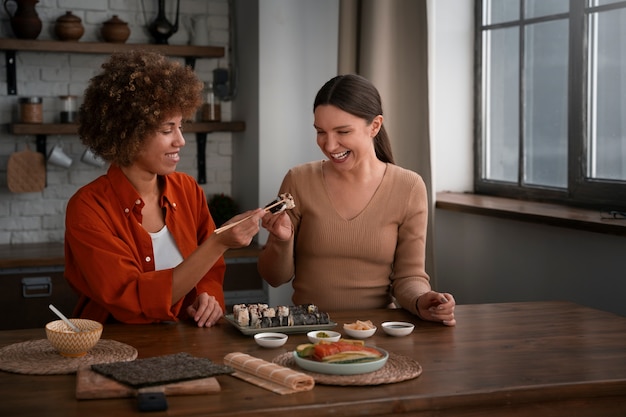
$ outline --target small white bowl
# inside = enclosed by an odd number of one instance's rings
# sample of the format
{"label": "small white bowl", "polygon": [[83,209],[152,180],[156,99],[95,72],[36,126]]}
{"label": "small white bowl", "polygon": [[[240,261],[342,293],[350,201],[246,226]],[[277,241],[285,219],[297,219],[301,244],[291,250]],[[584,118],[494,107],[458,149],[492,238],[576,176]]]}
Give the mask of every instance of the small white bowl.
{"label": "small white bowl", "polygon": [[371,329],[363,330],[356,330],[348,328],[344,326],[343,330],[346,334],[352,338],[359,339],[365,339],[371,337],[376,332],[377,328],[375,327]]}
{"label": "small white bowl", "polygon": [[399,337],[408,335],[412,333],[415,327],[413,323],[407,322],[403,322],[392,321],[388,322],[383,322],[382,327],[384,332],[389,335]]}
{"label": "small white bowl", "polygon": [[279,347],[284,345],[288,339],[288,335],[281,333],[264,332],[262,333],[258,333],[253,336],[257,344],[263,347],[270,348],[274,348]]}
{"label": "small white bowl", "polygon": [[321,341],[330,342],[334,342],[338,341],[341,337],[341,333],[333,331],[325,330],[314,330],[316,331],[311,331],[307,333],[308,340],[312,343],[316,343]]}

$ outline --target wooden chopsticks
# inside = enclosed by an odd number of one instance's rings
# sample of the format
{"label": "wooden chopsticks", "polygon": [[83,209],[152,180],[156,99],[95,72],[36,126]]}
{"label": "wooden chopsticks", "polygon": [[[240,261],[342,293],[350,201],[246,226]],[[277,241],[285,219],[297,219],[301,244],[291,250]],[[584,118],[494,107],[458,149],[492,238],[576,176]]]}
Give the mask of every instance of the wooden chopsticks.
{"label": "wooden chopsticks", "polygon": [[[219,228],[215,229],[214,233],[219,234],[245,221],[251,218],[253,216],[251,215],[250,215],[233,223],[223,226]],[[264,208],[264,211],[267,213],[271,211],[271,209],[281,204],[285,204],[287,199],[288,198],[284,198]]]}

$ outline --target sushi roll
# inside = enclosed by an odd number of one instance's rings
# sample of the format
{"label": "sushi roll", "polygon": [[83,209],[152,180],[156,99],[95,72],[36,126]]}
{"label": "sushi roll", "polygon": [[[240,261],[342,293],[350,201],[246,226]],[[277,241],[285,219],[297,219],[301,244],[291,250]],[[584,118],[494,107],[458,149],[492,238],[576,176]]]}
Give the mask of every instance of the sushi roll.
{"label": "sushi roll", "polygon": [[278,321],[280,324],[280,326],[288,326],[289,324],[289,307],[287,306],[278,306],[276,310],[277,310],[277,315]]}
{"label": "sushi roll", "polygon": [[279,197],[268,204],[264,208],[268,211],[273,214],[277,214],[282,212],[286,210],[295,208],[295,203],[293,198],[290,193],[284,193],[279,195]]}
{"label": "sushi roll", "polygon": [[249,314],[250,318],[249,325],[250,327],[257,328],[261,327],[261,318],[262,318],[259,312],[259,306],[255,304],[253,304],[249,306]]}
{"label": "sushi roll", "polygon": [[271,307],[263,303],[258,303],[254,304],[237,304],[233,306],[233,316],[236,323],[241,327],[258,328],[266,328],[286,326],[297,326],[323,324],[330,324],[330,318],[327,313],[319,311],[318,307],[313,304],[307,304],[291,306],[283,306]]}
{"label": "sushi roll", "polygon": [[262,311],[262,316],[265,317],[272,318],[276,317],[276,309],[272,307],[267,307],[263,310]]}
{"label": "sushi roll", "polygon": [[306,313],[302,315],[304,323],[304,325],[312,325],[319,324],[318,322],[317,315],[314,313]]}
{"label": "sushi roll", "polygon": [[240,304],[242,305],[234,306],[233,311],[233,315],[236,322],[239,326],[244,327],[248,327],[250,324],[250,319],[249,310],[246,305]]}
{"label": "sushi roll", "polygon": [[263,328],[279,327],[281,324],[278,317],[263,317],[260,322],[260,327]]}
{"label": "sushi roll", "polygon": [[330,323],[330,319],[328,313],[323,312],[319,312],[316,314],[317,318],[317,324],[328,324]]}

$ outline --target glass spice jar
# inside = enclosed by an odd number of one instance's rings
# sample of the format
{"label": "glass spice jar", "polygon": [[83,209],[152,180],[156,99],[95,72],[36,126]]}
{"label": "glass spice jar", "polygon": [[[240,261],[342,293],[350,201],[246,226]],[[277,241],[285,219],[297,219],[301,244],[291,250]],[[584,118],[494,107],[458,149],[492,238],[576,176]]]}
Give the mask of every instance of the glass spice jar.
{"label": "glass spice jar", "polygon": [[213,122],[221,120],[221,106],[218,99],[214,93],[213,88],[213,84],[209,82],[207,89],[205,93],[206,96],[206,100],[201,109],[201,118],[203,122]]}
{"label": "glass spice jar", "polygon": [[21,123],[27,123],[36,124],[43,123],[43,118],[42,97],[24,97],[19,99],[19,115]]}
{"label": "glass spice jar", "polygon": [[60,96],[60,123],[76,123],[76,96],[70,95]]}

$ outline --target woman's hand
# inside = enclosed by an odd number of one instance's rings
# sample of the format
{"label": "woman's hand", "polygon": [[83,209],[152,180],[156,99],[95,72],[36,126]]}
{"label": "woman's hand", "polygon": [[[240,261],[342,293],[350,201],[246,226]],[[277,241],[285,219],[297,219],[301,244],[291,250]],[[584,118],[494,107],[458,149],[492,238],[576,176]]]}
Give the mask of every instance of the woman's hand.
{"label": "woman's hand", "polygon": [[217,300],[212,296],[205,292],[200,294],[199,294],[193,304],[187,307],[187,314],[197,323],[198,327],[211,327],[216,324],[219,319],[223,316],[223,312]]}
{"label": "woman's hand", "polygon": [[287,213],[284,211],[278,214],[267,213],[263,216],[261,225],[271,233],[277,239],[282,241],[286,241],[290,239],[292,235],[293,231],[292,223],[290,218]]}
{"label": "woman's hand", "polygon": [[243,221],[229,229],[222,232],[217,235],[222,243],[229,248],[234,248],[245,247],[249,245],[254,237],[259,231],[259,221],[265,212],[260,207],[259,209],[251,210],[233,217],[222,226],[227,226],[232,223],[235,223],[243,219]]}
{"label": "woman's hand", "polygon": [[454,316],[455,302],[454,297],[448,293],[440,293],[433,291],[431,291],[421,295],[418,299],[417,304],[419,315],[422,319],[430,321],[441,322],[445,325],[449,326],[453,326],[457,323]]}

